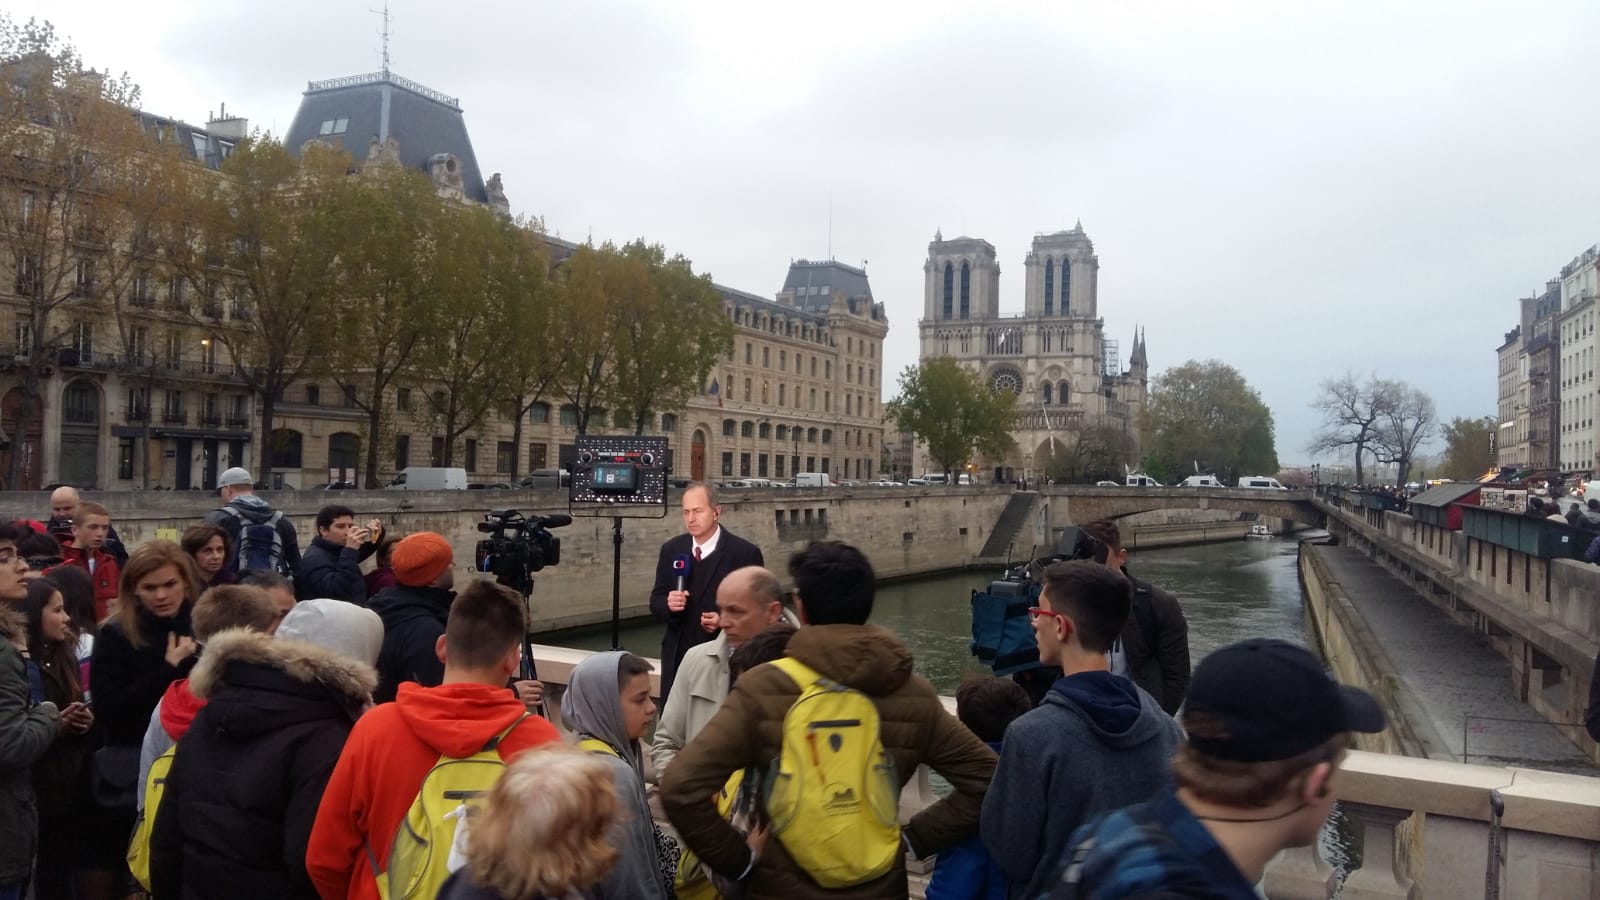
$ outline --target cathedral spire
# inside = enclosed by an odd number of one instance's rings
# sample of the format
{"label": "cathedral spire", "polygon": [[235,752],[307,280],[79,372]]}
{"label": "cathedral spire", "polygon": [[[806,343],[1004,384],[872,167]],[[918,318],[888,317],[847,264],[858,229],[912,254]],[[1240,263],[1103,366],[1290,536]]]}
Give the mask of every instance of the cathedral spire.
{"label": "cathedral spire", "polygon": [[942,233],[942,228],[936,228],[936,232],[934,238],[934,242],[943,242]]}

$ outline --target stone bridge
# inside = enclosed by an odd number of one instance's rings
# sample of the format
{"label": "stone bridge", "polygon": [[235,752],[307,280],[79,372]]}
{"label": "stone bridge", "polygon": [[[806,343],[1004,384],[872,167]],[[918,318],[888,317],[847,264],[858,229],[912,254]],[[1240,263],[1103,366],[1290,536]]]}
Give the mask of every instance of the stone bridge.
{"label": "stone bridge", "polygon": [[1077,524],[1103,518],[1113,519],[1144,512],[1169,509],[1223,510],[1269,516],[1315,526],[1323,524],[1323,514],[1312,502],[1313,492],[1309,489],[1283,491],[1258,489],[1165,487],[1157,488],[1055,485],[1041,488],[1041,495],[1061,504],[1053,517],[1056,522],[1069,521]]}

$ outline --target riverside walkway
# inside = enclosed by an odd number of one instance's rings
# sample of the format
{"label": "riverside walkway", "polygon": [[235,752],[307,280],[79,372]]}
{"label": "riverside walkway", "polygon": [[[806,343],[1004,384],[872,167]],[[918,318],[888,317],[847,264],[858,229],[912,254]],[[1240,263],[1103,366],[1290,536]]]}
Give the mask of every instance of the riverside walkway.
{"label": "riverside walkway", "polygon": [[1514,695],[1510,664],[1470,629],[1454,621],[1401,580],[1357,550],[1343,545],[1306,545],[1305,552],[1315,553],[1369,626],[1390,674],[1405,687],[1407,718],[1430,745],[1430,758],[1467,762],[1510,765],[1592,775],[1598,771],[1580,749]]}

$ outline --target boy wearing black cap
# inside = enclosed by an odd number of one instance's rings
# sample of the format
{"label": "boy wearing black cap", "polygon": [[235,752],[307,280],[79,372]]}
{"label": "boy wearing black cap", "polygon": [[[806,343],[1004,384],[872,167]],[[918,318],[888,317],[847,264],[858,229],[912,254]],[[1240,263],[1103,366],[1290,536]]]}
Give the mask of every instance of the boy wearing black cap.
{"label": "boy wearing black cap", "polygon": [[1105,898],[1150,896],[1254,900],[1266,865],[1281,850],[1314,842],[1335,801],[1334,781],[1352,732],[1377,733],[1385,727],[1384,713],[1369,693],[1334,682],[1308,650],[1281,640],[1253,639],[1218,649],[1196,667],[1182,718],[1188,739],[1172,761],[1177,790],[1104,817],[1082,828],[1072,837],[1076,847],[1052,898]]}

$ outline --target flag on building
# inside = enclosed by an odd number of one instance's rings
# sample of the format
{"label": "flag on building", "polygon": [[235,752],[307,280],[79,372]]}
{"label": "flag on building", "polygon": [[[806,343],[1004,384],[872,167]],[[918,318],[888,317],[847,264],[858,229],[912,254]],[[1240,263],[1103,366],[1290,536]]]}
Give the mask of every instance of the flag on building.
{"label": "flag on building", "polygon": [[721,395],[719,381],[714,377],[706,393],[716,397],[719,408],[723,408],[724,402]]}

